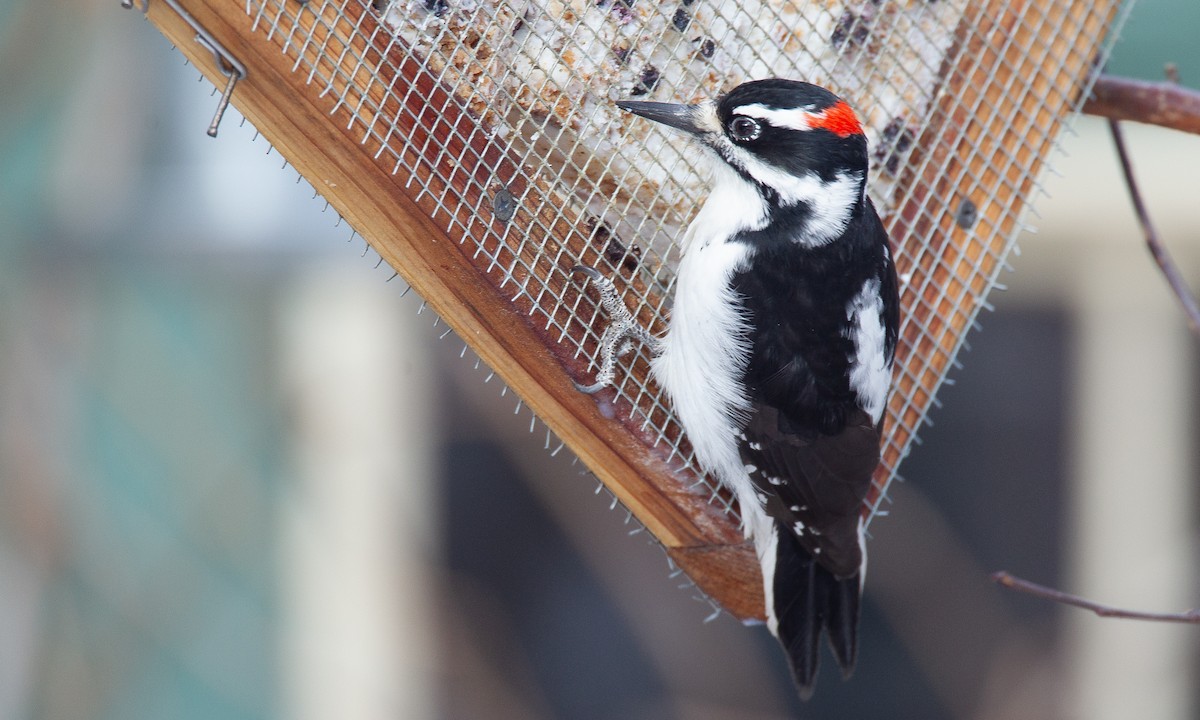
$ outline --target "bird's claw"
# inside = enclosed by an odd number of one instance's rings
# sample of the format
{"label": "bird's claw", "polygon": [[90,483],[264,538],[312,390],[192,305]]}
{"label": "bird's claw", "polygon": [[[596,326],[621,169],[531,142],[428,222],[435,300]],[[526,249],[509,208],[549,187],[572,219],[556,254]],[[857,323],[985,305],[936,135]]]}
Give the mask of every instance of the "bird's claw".
{"label": "bird's claw", "polygon": [[578,382],[573,382],[574,386],[579,392],[590,395],[596,393],[611,383],[605,382],[597,382],[590,385],[584,385]]}
{"label": "bird's claw", "polygon": [[614,383],[616,359],[633,350],[635,342],[649,345],[657,349],[659,341],[642,328],[622,300],[613,282],[592,267],[577,265],[572,268],[572,273],[586,275],[599,290],[601,307],[609,315],[610,321],[600,339],[599,369],[596,375],[596,382],[589,385],[574,383],[579,392],[593,394]]}
{"label": "bird's claw", "polygon": [[611,286],[611,282],[601,273],[592,267],[581,265],[574,265],[570,271],[574,274],[583,274],[594,281],[607,283]]}

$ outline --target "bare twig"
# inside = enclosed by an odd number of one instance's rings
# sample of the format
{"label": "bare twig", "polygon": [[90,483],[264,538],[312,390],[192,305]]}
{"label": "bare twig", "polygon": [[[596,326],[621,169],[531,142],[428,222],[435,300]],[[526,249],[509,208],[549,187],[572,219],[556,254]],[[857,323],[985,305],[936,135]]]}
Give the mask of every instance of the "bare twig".
{"label": "bare twig", "polygon": [[1082,106],[1082,112],[1117,120],[1127,120],[1157,125],[1195,134],[1200,134],[1200,91],[1180,86],[1172,80],[1164,82],[1151,82],[1107,75],[1101,75],[1096,81],[1092,95]]}
{"label": "bare twig", "polygon": [[1004,571],[992,573],[991,579],[1002,586],[1041,598],[1062,604],[1078,607],[1092,612],[1101,617],[1189,624],[1200,624],[1200,608],[1193,609],[1180,613],[1156,613],[1122,609],[1104,605],[1067,593],[1016,577]]}
{"label": "bare twig", "polygon": [[1109,119],[1109,125],[1133,205],[1144,234],[1147,246],[1170,286],[1183,308],[1193,332],[1200,336],[1200,305],[1164,246],[1160,242],[1157,232],[1150,219],[1133,174],[1132,168],[1118,120]]}

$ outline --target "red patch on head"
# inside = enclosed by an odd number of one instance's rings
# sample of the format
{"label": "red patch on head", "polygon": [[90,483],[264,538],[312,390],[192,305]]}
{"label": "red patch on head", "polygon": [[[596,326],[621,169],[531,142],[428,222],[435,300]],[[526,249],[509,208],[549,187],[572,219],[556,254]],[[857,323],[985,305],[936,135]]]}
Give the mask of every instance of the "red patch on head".
{"label": "red patch on head", "polygon": [[839,101],[822,112],[811,115],[811,129],[823,128],[843,138],[856,134],[863,135],[863,129],[854,111],[843,101]]}

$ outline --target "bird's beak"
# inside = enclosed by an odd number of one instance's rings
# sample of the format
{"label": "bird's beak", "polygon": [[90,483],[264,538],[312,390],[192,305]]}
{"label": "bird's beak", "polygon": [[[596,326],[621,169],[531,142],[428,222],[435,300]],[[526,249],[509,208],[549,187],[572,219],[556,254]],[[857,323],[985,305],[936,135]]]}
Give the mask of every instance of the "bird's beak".
{"label": "bird's beak", "polygon": [[702,135],[707,129],[700,125],[700,106],[692,105],[642,101],[621,100],[616,102],[617,106],[625,110],[645,118],[683,131],[693,135]]}

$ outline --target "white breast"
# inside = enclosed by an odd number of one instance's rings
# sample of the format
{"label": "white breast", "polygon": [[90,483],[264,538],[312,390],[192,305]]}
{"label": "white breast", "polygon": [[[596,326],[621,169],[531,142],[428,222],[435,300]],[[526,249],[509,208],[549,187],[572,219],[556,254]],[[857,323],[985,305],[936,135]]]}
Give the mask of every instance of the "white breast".
{"label": "white breast", "polygon": [[[726,241],[737,232],[760,228],[765,221],[766,211],[759,193],[731,171],[718,169],[718,180],[709,199],[685,234],[683,255],[676,280],[675,295],[668,331],[661,354],[652,363],[655,380],[665,389],[703,468],[735,493],[744,509],[748,504],[759,507],[738,452],[738,439],[749,405],[741,380],[750,355],[749,326],[739,299],[729,285],[734,274],[745,266],[751,249],[745,244]],[[746,530],[753,530],[754,522],[748,522]]]}

